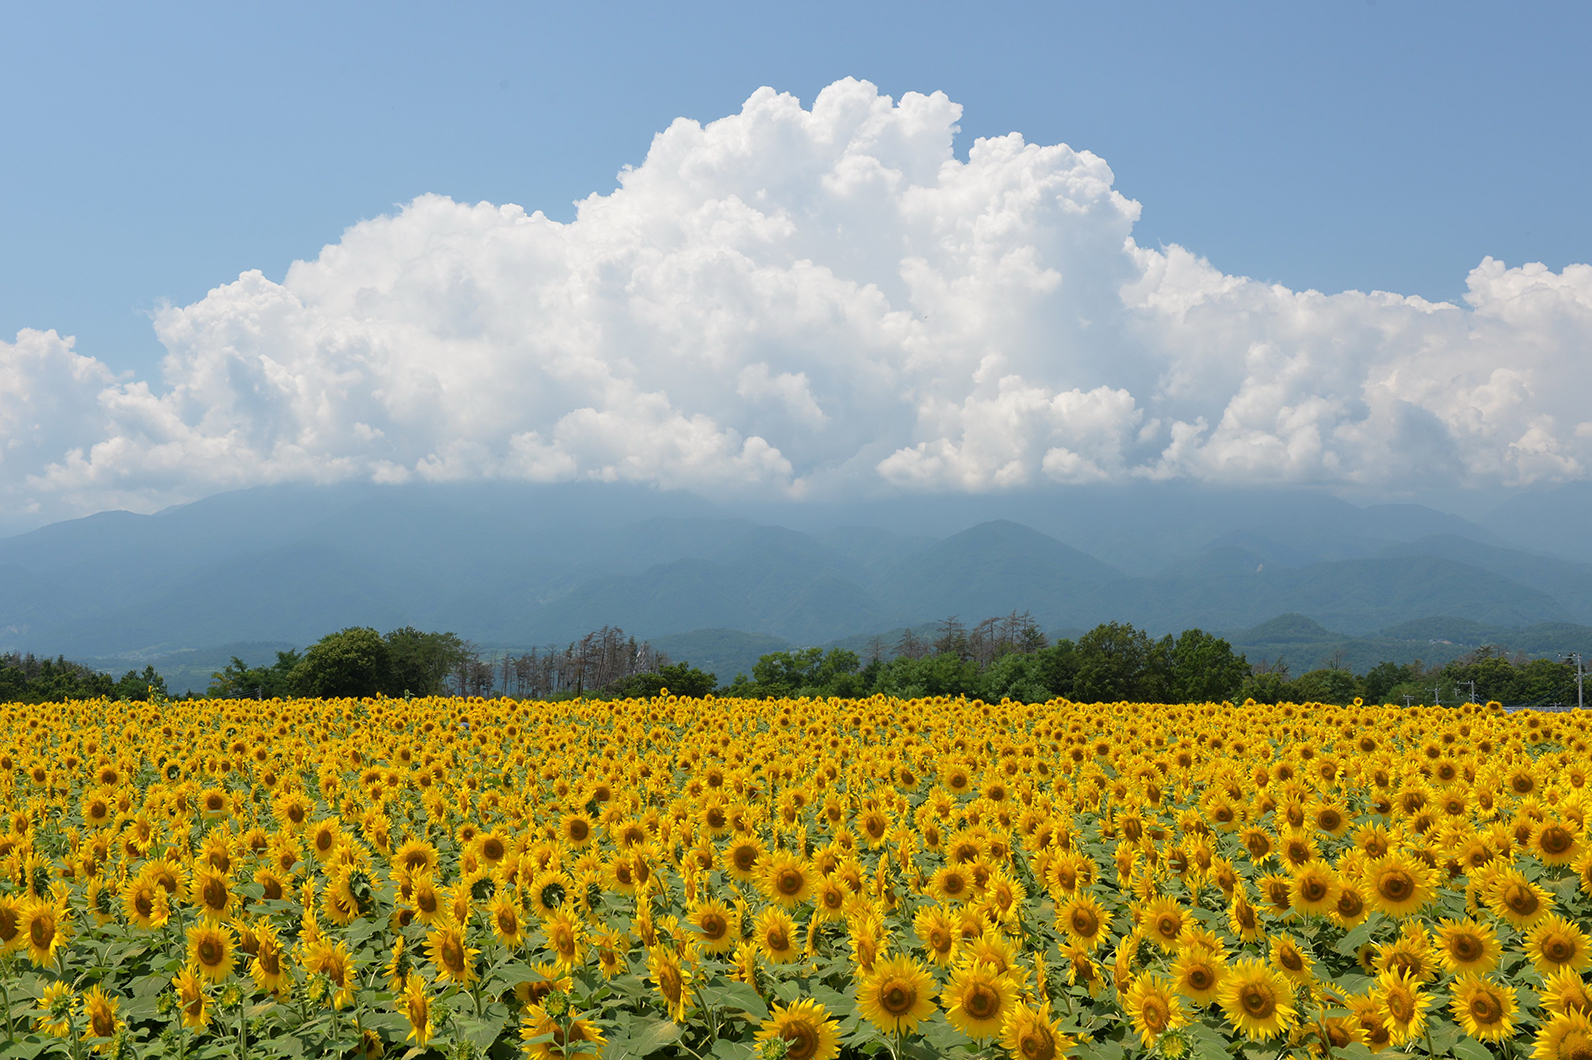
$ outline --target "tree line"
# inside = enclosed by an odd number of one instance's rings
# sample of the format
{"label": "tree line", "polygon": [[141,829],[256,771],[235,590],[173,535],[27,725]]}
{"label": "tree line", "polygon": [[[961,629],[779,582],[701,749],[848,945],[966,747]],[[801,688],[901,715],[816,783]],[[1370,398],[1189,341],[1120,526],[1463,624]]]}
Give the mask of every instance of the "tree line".
{"label": "tree line", "polygon": [[369,627],[353,627],[326,636],[303,652],[278,652],[276,662],[252,668],[235,656],[227,667],[214,674],[205,695],[217,698],[416,696],[447,695],[557,699],[579,697],[651,696],[664,687],[682,694],[704,695],[715,690],[717,679],[686,664],[672,664],[666,654],[612,626],[593,631],[562,649],[552,647],[493,657],[453,633],[423,632],[407,626],[384,635]]}
{"label": "tree line", "polygon": [[1156,639],[1127,623],[1104,623],[1077,638],[1050,642],[1029,614],[1015,613],[966,627],[954,617],[941,622],[932,640],[908,629],[890,649],[875,637],[866,663],[852,650],[811,648],[762,655],[750,676],[740,674],[723,692],[743,696],[963,695],[993,701],[1004,697],[1031,702],[1062,696],[1076,702],[1245,702],[1350,702],[1458,704],[1472,700],[1526,706],[1570,705],[1577,702],[1574,669],[1569,664],[1483,647],[1441,666],[1383,661],[1362,674],[1352,673],[1338,656],[1294,677],[1284,656],[1252,664],[1223,638],[1196,628]]}
{"label": "tree line", "polygon": [[876,693],[909,698],[933,695],[964,696],[994,701],[1004,698],[1031,702],[1063,697],[1080,702],[1142,701],[1147,702],[1219,701],[1235,695],[1250,671],[1246,660],[1224,639],[1196,628],[1157,639],[1127,623],[1105,623],[1076,639],[1049,640],[1029,613],[1013,613],[967,627],[953,617],[941,623],[932,641],[908,629],[890,651],[876,638],[871,644],[867,663],[851,650],[813,648],[762,655],[750,676],[740,675],[724,689],[726,694],[752,696],[868,696]]}
{"label": "tree line", "polygon": [[[1457,704],[1471,700],[1538,706],[1576,703],[1575,674],[1569,664],[1482,647],[1441,666],[1383,661],[1362,674],[1352,673],[1338,657],[1294,677],[1284,657],[1252,664],[1225,639],[1196,628],[1157,639],[1127,623],[1104,623],[1075,639],[1050,640],[1029,613],[1015,612],[966,626],[953,616],[939,623],[931,636],[907,629],[892,645],[874,637],[863,656],[849,649],[816,647],[768,653],[729,683],[609,626],[564,645],[492,656],[450,632],[426,632],[408,626],[385,633],[359,626],[330,634],[304,651],[279,651],[273,663],[251,667],[237,657],[213,676],[204,696],[226,698],[500,695],[537,699],[647,697],[666,688],[674,694],[757,697],[889,695],[906,698],[936,695],[1034,702],[1060,697],[1083,702],[1348,702]],[[117,678],[76,662],[13,653],[0,656],[0,701],[40,702],[94,698],[141,700],[168,695],[164,679],[150,665]]]}
{"label": "tree line", "polygon": [[149,665],[141,673],[130,669],[119,679],[59,656],[54,659],[13,652],[0,655],[0,702],[46,703],[75,699],[107,698],[146,701],[153,695],[163,696],[167,693],[164,679]]}

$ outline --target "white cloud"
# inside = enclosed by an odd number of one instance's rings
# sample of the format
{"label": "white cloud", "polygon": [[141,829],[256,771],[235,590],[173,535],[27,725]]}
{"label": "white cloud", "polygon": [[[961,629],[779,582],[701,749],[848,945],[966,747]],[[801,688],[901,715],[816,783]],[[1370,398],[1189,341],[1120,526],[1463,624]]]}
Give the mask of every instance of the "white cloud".
{"label": "white cloud", "polygon": [[357,224],[314,260],[294,263],[280,285],[252,271],[155,321],[168,353],[159,382],[122,378],[51,332],[26,331],[0,349],[0,506],[58,516],[115,505],[146,509],[229,487],[282,480],[490,478],[640,480],[713,491],[987,490],[1132,477],[1376,486],[1509,484],[1584,477],[1592,463],[1592,434],[1576,380],[1592,349],[1592,266],[1508,268],[1489,258],[1472,272],[1464,306],[1387,294],[1298,292],[1223,274],[1184,248],[1142,249],[1131,238],[1139,207],[1113,190],[1111,168],[1091,153],[1025,143],[1017,134],[977,141],[964,162],[951,153],[960,108],[939,93],[892,100],[850,79],[825,88],[811,108],[764,88],[736,115],[705,125],[677,119],[611,193],[585,199],[569,225],[514,207],[422,196],[394,215]]}

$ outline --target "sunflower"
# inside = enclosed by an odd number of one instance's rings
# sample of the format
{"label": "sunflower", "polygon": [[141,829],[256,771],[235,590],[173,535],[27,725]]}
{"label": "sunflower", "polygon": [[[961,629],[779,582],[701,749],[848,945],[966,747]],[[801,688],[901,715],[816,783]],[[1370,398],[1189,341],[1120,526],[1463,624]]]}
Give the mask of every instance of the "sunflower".
{"label": "sunflower", "polygon": [[583,812],[571,812],[563,815],[559,823],[559,834],[564,843],[575,849],[583,848],[592,841],[596,830],[595,824],[589,816]]}
{"label": "sunflower", "polygon": [[707,900],[692,905],[685,920],[701,934],[694,940],[703,952],[717,955],[731,950],[740,939],[740,913],[725,902],[717,900]]}
{"label": "sunflower", "polygon": [[762,860],[765,856],[765,850],[762,842],[756,836],[738,836],[725,847],[722,853],[722,866],[727,875],[738,882],[751,883],[757,878]]}
{"label": "sunflower", "polygon": [[85,797],[82,804],[81,813],[84,823],[92,827],[103,827],[110,824],[114,816],[111,799],[106,792],[94,791]]}
{"label": "sunflower", "polygon": [[1550,914],[1537,920],[1528,931],[1524,940],[1526,954],[1544,978],[1564,968],[1583,973],[1592,963],[1588,938],[1578,925],[1556,914]]}
{"label": "sunflower", "polygon": [[1452,986],[1450,1008],[1455,1020],[1471,1038],[1486,1041],[1499,1041],[1511,1037],[1514,1031],[1517,1003],[1514,991],[1495,984],[1481,977],[1466,976],[1457,980]]}
{"label": "sunflower", "polygon": [[1532,1056],[1533,1060],[1585,1060],[1592,1055],[1592,1018],[1582,1011],[1572,1011],[1554,1016],[1544,1022],[1538,1032]]}
{"label": "sunflower", "polygon": [[964,1034],[978,1042],[997,1037],[1016,996],[1016,988],[1009,978],[998,974],[988,965],[976,961],[964,963],[953,972],[941,994],[941,1003],[951,1024]]}
{"label": "sunflower", "polygon": [[583,923],[566,911],[561,910],[544,919],[540,928],[548,949],[562,967],[571,968],[581,961],[585,945],[585,931]]}
{"label": "sunflower", "polygon": [[269,921],[263,920],[255,927],[256,949],[251,961],[250,976],[260,989],[281,994],[291,979],[290,973],[284,962],[284,951],[279,940],[276,929]]}
{"label": "sunflower", "polygon": [[331,1002],[334,1008],[340,1010],[352,1002],[357,982],[355,964],[344,940],[335,944],[323,939],[310,944],[304,956],[304,965],[308,973],[325,976],[334,990]]}
{"label": "sunflower", "polygon": [[762,1042],[779,1039],[784,1042],[786,1060],[835,1060],[839,1053],[838,1023],[832,1019],[823,1005],[811,999],[802,999],[788,1005],[774,1005],[770,1018],[763,1022],[755,1040]]}
{"label": "sunflower", "polygon": [[1255,908],[1240,889],[1235,894],[1229,906],[1228,921],[1233,932],[1242,942],[1254,942],[1264,937],[1265,932],[1260,923]]}
{"label": "sunflower", "polygon": [[834,876],[822,876],[814,884],[812,898],[814,907],[813,918],[816,923],[834,922],[842,919],[849,893],[843,883]]}
{"label": "sunflower", "polygon": [[1471,920],[1458,920],[1442,918],[1436,930],[1438,957],[1445,969],[1455,975],[1484,976],[1497,967],[1502,950],[1495,929],[1490,925]]}
{"label": "sunflower", "polygon": [[884,1035],[899,1035],[915,1031],[919,1023],[933,1013],[935,1008],[932,998],[934,979],[925,967],[905,954],[881,958],[856,982],[857,1011]]}
{"label": "sunflower", "polygon": [[1390,916],[1400,918],[1412,915],[1433,901],[1437,893],[1432,870],[1420,861],[1400,852],[1391,852],[1368,863],[1365,869],[1368,902],[1373,909]]}
{"label": "sunflower", "polygon": [[972,876],[967,867],[960,865],[945,865],[938,869],[929,881],[927,893],[940,901],[960,903],[965,902],[974,895],[974,885]]}
{"label": "sunflower", "polygon": [[764,894],[788,910],[794,908],[807,900],[812,893],[814,872],[811,866],[805,859],[784,851],[778,851],[764,859],[760,867],[760,887]]}
{"label": "sunflower", "polygon": [[95,1047],[98,1052],[108,1052],[112,1045],[110,1041],[125,1024],[118,1016],[119,1000],[106,994],[101,985],[95,985],[83,995],[83,1007],[86,1023],[82,1036],[83,1040],[101,1039],[101,1044]]}
{"label": "sunflower", "polygon": [[655,985],[668,1017],[676,1023],[683,1023],[691,1000],[691,973],[683,964],[677,954],[664,946],[653,946],[648,949],[648,975]]}
{"label": "sunflower", "polygon": [[423,925],[431,926],[445,915],[444,897],[429,876],[424,875],[414,878],[410,899],[417,917]]}
{"label": "sunflower", "polygon": [[500,888],[487,908],[487,917],[494,935],[511,949],[517,949],[524,945],[526,940],[520,907],[506,892]]}
{"label": "sunflower", "polygon": [[475,979],[475,958],[480,950],[467,946],[463,928],[454,919],[446,918],[433,923],[427,937],[427,951],[438,981],[457,983],[464,987]]}
{"label": "sunflower", "polygon": [[532,879],[525,892],[530,904],[531,911],[539,917],[544,917],[563,907],[568,901],[574,889],[573,880],[563,871],[556,869],[547,869],[540,872]]}
{"label": "sunflower", "polygon": [[1054,1060],[1075,1046],[1075,1040],[1061,1032],[1059,1021],[1052,1018],[1048,998],[1036,1009],[1021,1001],[1012,1006],[1002,1025],[1000,1043],[1012,1057],[1024,1060]]}
{"label": "sunflower", "polygon": [[24,900],[11,895],[0,895],[0,954],[6,954],[25,944],[26,938],[21,928],[21,918],[24,904]]}
{"label": "sunflower", "polygon": [[435,873],[439,863],[439,855],[436,847],[429,842],[411,837],[402,842],[392,856],[392,863],[406,876]]}
{"label": "sunflower", "polygon": [[1336,911],[1341,885],[1336,874],[1330,866],[1318,861],[1310,861],[1295,870],[1292,877],[1290,899],[1294,909],[1306,914],[1330,915]]}
{"label": "sunflower", "polygon": [[69,934],[69,918],[66,908],[44,898],[35,898],[26,901],[21,907],[18,917],[18,931],[32,961],[40,967],[47,967],[55,963],[58,954]]}
{"label": "sunflower", "polygon": [[1308,953],[1291,937],[1281,934],[1273,936],[1269,957],[1271,965],[1294,983],[1301,986],[1308,986],[1315,978],[1313,962]]}
{"label": "sunflower", "polygon": [[914,916],[913,923],[915,933],[922,944],[930,961],[937,965],[946,966],[952,962],[959,939],[951,919],[944,907],[936,905],[925,905],[920,907]]}
{"label": "sunflower", "polygon": [[163,926],[169,921],[170,909],[166,892],[147,876],[139,875],[128,880],[122,891],[122,906],[128,920],[137,927],[144,930],[152,930]]}
{"label": "sunflower", "polygon": [[1405,971],[1413,978],[1423,983],[1429,982],[1437,978],[1441,957],[1432,951],[1426,929],[1416,922],[1409,922],[1397,938],[1387,943],[1376,946],[1372,966],[1377,973],[1388,971]]}
{"label": "sunflower", "polygon": [[611,979],[617,975],[624,974],[628,967],[626,954],[630,945],[630,939],[627,932],[609,930],[597,936],[594,942],[600,968],[605,979]]}
{"label": "sunflower", "polygon": [[235,963],[234,952],[236,941],[232,931],[227,927],[204,921],[187,929],[188,964],[208,981],[215,982],[228,978],[232,973]]}
{"label": "sunflower", "polygon": [[46,984],[37,1001],[37,1007],[40,1013],[35,1019],[35,1028],[46,1034],[55,1037],[66,1037],[70,1032],[70,1013],[74,1000],[70,985],[63,980],[53,980]]}
{"label": "sunflower", "polygon": [[1204,948],[1187,946],[1170,969],[1175,991],[1197,1004],[1208,1005],[1217,1001],[1219,988],[1227,972],[1226,964],[1221,958]]}
{"label": "sunflower", "polygon": [[317,822],[308,830],[308,839],[311,853],[317,862],[326,862],[334,855],[343,841],[339,819],[332,817]]}
{"label": "sunflower", "polygon": [[1171,954],[1178,952],[1186,930],[1192,923],[1192,916],[1175,898],[1163,897],[1155,900],[1144,912],[1142,921],[1146,935],[1164,952]]}
{"label": "sunflower", "polygon": [[1076,892],[1058,907],[1055,914],[1057,925],[1061,927],[1071,941],[1087,950],[1093,950],[1109,936],[1112,914],[1091,895],[1084,892]]}
{"label": "sunflower", "polygon": [[1340,879],[1338,894],[1334,907],[1330,912],[1331,917],[1342,929],[1349,930],[1364,922],[1370,913],[1363,890],[1357,883]]}
{"label": "sunflower", "polygon": [[1261,876],[1255,883],[1267,908],[1266,911],[1274,916],[1281,917],[1286,916],[1292,911],[1293,877],[1286,873],[1277,872]]}
{"label": "sunflower", "polygon": [[173,980],[173,986],[177,994],[177,999],[182,1025],[187,1028],[202,1030],[208,1026],[210,1018],[209,1004],[202,980],[191,965],[180,970]]}
{"label": "sunflower", "polygon": [[1183,1010],[1172,980],[1149,974],[1137,976],[1122,999],[1123,1007],[1146,1048],[1152,1048],[1164,1033],[1187,1024],[1188,1019]]}
{"label": "sunflower", "polygon": [[1579,973],[1565,968],[1546,977],[1541,994],[1541,1004],[1548,1012],[1558,1014],[1574,1010],[1592,1014],[1592,996]]}
{"label": "sunflower", "polygon": [[1387,1026],[1387,1011],[1374,993],[1350,995],[1344,999],[1345,1006],[1358,1025],[1363,1036],[1363,1043],[1374,1054],[1388,1048],[1391,1044],[1391,1035]]}
{"label": "sunflower", "polygon": [[1574,822],[1549,818],[1539,823],[1532,830],[1527,848],[1528,852],[1546,865],[1555,866],[1568,865],[1575,861],[1586,848],[1579,829]]}
{"label": "sunflower", "polygon": [[1489,907],[1496,915],[1512,924],[1516,929],[1524,931],[1537,920],[1551,912],[1554,900],[1550,892],[1530,880],[1517,869],[1511,867],[1500,872],[1492,878],[1487,888],[1486,897]]}
{"label": "sunflower", "polygon": [[796,925],[788,913],[778,906],[772,905],[765,908],[754,920],[753,937],[761,953],[766,959],[779,964],[791,963],[799,959],[801,953]]}
{"label": "sunflower", "polygon": [[515,999],[522,1007],[541,1002],[551,994],[557,992],[569,993],[573,988],[573,979],[559,966],[545,962],[540,962],[527,969],[535,978],[517,981],[513,990]]}
{"label": "sunflower", "polygon": [[1422,994],[1420,980],[1406,969],[1388,969],[1377,975],[1375,990],[1377,997],[1386,1013],[1385,1021],[1392,1044],[1396,1046],[1420,1036],[1424,1031],[1428,1009],[1433,1001],[1432,995]]}
{"label": "sunflower", "polygon": [[1274,969],[1256,959],[1246,958],[1232,966],[1218,989],[1218,1000],[1230,1024],[1238,1031],[1253,1039],[1271,1039],[1289,1030],[1296,1024],[1297,1014],[1289,981]]}
{"label": "sunflower", "polygon": [[525,1040],[524,1053],[535,1060],[563,1060],[573,1057],[598,1055],[607,1038],[596,1024],[568,1013],[558,1018],[553,1017],[542,1004],[534,1004],[527,1007],[522,1015],[519,1031],[521,1039]]}
{"label": "sunflower", "polygon": [[190,885],[190,901],[207,920],[220,921],[228,919],[233,910],[234,896],[231,890],[228,875],[210,866],[202,864],[195,869]]}
{"label": "sunflower", "polygon": [[410,1029],[404,1041],[415,1041],[415,1048],[424,1050],[434,1033],[431,1012],[430,1000],[425,991],[425,979],[417,973],[411,972],[406,978],[403,990],[398,1000],[401,1004],[400,1011],[408,1021]]}

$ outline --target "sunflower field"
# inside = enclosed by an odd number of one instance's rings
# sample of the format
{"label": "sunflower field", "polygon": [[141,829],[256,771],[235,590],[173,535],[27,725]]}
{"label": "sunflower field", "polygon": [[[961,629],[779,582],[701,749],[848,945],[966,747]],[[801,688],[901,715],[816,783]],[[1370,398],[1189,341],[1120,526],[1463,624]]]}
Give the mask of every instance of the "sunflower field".
{"label": "sunflower field", "polygon": [[1082,1060],[1444,1056],[1592,1060],[1592,855],[1586,715],[1359,705],[981,703],[967,700],[690,700],[665,694],[648,700],[542,702],[476,699],[90,702],[0,706],[0,1056],[785,1058],[1078,1057]]}

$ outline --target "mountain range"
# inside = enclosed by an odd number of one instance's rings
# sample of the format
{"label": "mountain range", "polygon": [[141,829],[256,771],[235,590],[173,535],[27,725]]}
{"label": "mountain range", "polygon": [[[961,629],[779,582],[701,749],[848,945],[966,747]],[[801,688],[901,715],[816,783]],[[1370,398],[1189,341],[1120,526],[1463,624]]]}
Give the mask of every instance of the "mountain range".
{"label": "mountain range", "polygon": [[[545,485],[488,484],[277,486],[224,494],[151,515],[109,512],[0,539],[0,648],[105,660],[144,660],[233,646],[304,645],[349,624],[451,630],[487,648],[562,644],[604,624],[650,639],[678,658],[692,641],[740,659],[747,647],[838,643],[958,616],[965,622],[1024,609],[1054,633],[1120,619],[1157,634],[1195,627],[1230,632],[1235,644],[1277,655],[1265,623],[1287,614],[1313,624],[1299,652],[1373,654],[1443,641],[1530,642],[1551,653],[1592,633],[1592,557],[1567,525],[1586,525],[1592,491],[1567,487],[1511,518],[1493,512],[1474,521],[1416,505],[1360,506],[1310,491],[1209,491],[1154,484],[996,497],[900,498],[842,506],[729,506],[681,492],[598,483]],[[1458,636],[1415,636],[1433,619]]]}

